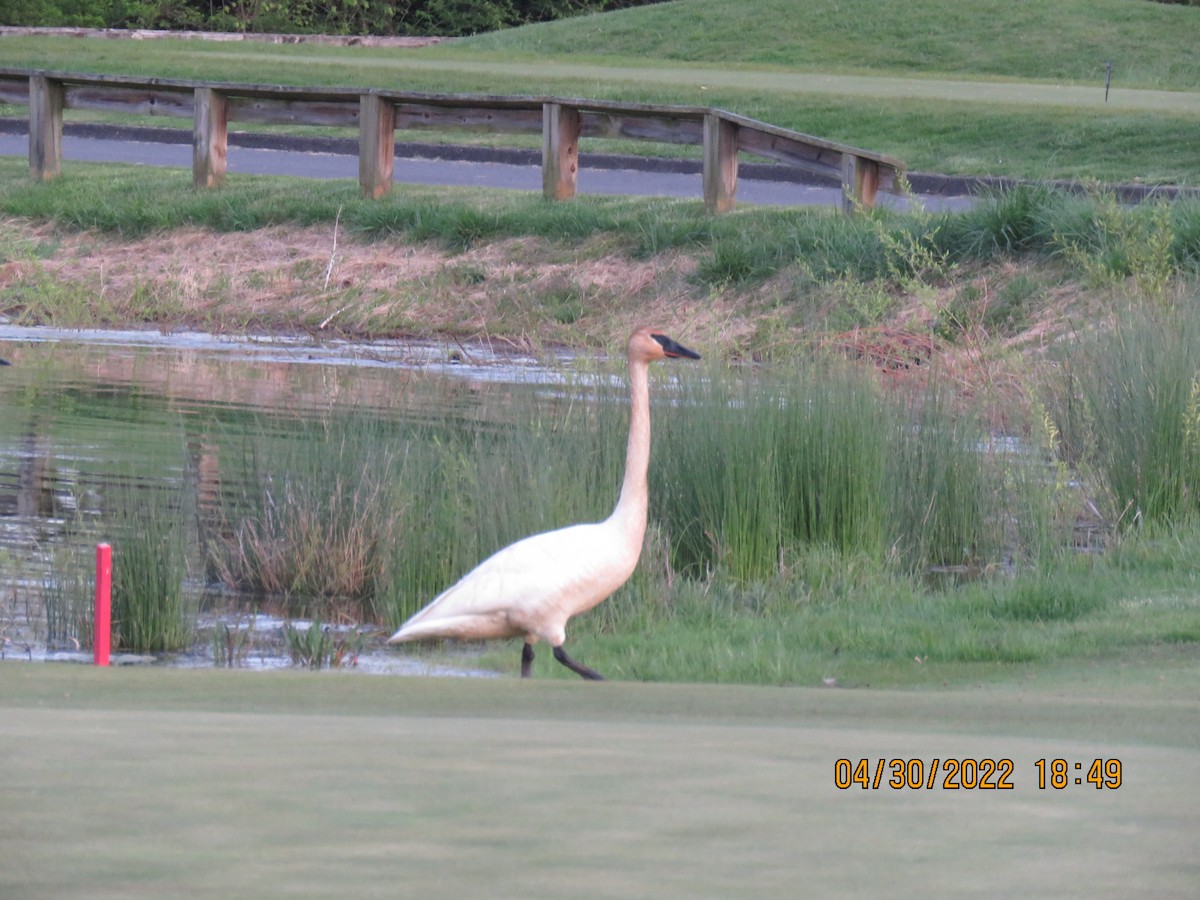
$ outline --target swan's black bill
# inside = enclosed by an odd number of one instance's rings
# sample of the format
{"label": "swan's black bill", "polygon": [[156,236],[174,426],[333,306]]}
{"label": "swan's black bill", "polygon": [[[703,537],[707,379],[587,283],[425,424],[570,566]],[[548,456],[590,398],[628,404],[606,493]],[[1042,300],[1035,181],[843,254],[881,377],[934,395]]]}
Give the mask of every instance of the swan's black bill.
{"label": "swan's black bill", "polygon": [[679,344],[667,336],[659,334],[652,334],[651,336],[663,349],[666,356],[672,358],[680,358],[699,359],[701,358],[699,354]]}

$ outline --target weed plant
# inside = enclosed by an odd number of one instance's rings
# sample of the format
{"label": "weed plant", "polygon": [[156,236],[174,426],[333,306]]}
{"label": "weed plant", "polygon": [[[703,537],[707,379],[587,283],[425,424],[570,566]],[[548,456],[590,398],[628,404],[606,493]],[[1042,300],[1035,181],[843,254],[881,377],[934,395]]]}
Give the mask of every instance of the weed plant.
{"label": "weed plant", "polygon": [[254,645],[254,621],[252,616],[244,625],[240,619],[232,624],[226,623],[218,623],[214,626],[210,639],[214,665],[219,668],[238,668],[243,666]]}
{"label": "weed plant", "polygon": [[1090,204],[1072,204],[1064,207],[1060,229],[1055,231],[1053,239],[1062,254],[1096,286],[1106,286],[1131,278],[1139,293],[1148,298],[1157,299],[1161,297],[1169,280],[1183,259],[1192,255],[1193,250],[1177,239],[1170,205],[1161,200],[1133,208],[1122,207],[1112,193],[1098,193]]}
{"label": "weed plant", "polygon": [[303,627],[290,622],[284,625],[283,632],[292,664],[314,670],[357,665],[359,655],[366,643],[366,636],[358,631],[335,631],[317,619]]}

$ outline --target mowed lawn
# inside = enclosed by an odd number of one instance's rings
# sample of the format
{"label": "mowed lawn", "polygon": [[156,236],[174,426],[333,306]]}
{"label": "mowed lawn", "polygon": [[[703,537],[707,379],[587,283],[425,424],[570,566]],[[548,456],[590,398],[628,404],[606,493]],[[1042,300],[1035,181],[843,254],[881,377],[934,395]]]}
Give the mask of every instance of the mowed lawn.
{"label": "mowed lawn", "polygon": [[[994,687],[934,692],[382,677],[336,674],[113,669],[17,663],[0,663],[0,896],[7,898],[130,897],[795,897],[856,896],[1192,897],[1200,880],[1200,675],[1182,650],[1130,675],[1096,667]],[[948,789],[940,773],[932,789],[892,788],[887,767],[878,788],[835,787],[836,760],[881,760],[920,760],[926,777],[933,759],[1012,760],[1011,789]],[[1094,759],[1121,760],[1120,787],[1075,785]],[[1039,790],[1035,759],[1067,759],[1071,784]]]}

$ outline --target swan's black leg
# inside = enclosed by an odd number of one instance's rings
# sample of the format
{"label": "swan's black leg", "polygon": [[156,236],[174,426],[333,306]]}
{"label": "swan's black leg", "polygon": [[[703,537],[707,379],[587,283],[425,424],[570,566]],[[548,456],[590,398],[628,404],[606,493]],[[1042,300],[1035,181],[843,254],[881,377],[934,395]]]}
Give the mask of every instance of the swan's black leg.
{"label": "swan's black leg", "polygon": [[561,645],[553,648],[553,654],[558,661],[565,666],[578,674],[583,678],[589,680],[604,680],[602,676],[594,670],[576,662],[569,657]]}
{"label": "swan's black leg", "polygon": [[534,657],[534,652],[533,645],[529,643],[525,643],[523,648],[521,660],[521,678],[527,678],[531,677],[531,670]]}

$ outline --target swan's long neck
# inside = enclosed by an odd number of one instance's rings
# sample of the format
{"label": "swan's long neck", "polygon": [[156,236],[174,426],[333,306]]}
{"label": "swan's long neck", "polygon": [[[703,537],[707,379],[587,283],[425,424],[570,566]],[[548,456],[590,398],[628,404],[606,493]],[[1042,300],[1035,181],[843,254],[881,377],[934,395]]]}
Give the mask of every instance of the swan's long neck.
{"label": "swan's long neck", "polygon": [[630,422],[624,478],[619,498],[611,517],[640,552],[646,526],[648,506],[648,471],[650,456],[650,421],[648,375],[648,365],[645,361],[630,359],[628,372],[630,393]]}

